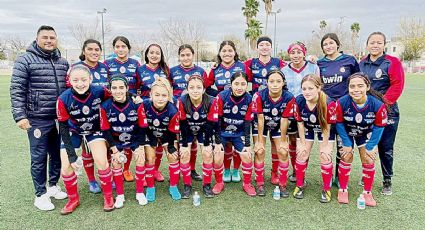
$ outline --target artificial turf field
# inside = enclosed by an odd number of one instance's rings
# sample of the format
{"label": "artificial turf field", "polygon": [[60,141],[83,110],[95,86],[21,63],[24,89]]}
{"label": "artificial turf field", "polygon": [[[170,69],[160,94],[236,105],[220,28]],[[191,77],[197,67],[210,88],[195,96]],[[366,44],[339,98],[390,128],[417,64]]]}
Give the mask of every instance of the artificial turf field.
{"label": "artificial turf field", "polygon": [[[212,199],[205,199],[201,194],[201,206],[193,207],[191,199],[187,200],[173,201],[169,195],[167,182],[157,183],[157,200],[145,206],[139,206],[135,198],[134,183],[125,183],[126,202],[124,208],[107,213],[102,210],[103,200],[101,194],[89,194],[85,176],[79,177],[79,190],[82,204],[75,212],[67,216],[62,216],[58,213],[67,201],[53,201],[57,209],[49,212],[38,211],[33,205],[34,197],[34,190],[30,174],[30,157],[27,136],[25,132],[17,128],[11,114],[9,93],[10,77],[0,75],[0,119],[1,123],[0,140],[0,229],[159,229],[169,228],[176,229],[328,229],[425,229],[425,142],[424,128],[425,110],[425,75],[407,75],[404,93],[399,102],[401,117],[395,150],[393,189],[393,195],[387,197],[380,195],[381,183],[381,172],[378,161],[373,192],[378,203],[377,207],[359,211],[356,206],[356,200],[362,189],[358,184],[361,176],[361,166],[358,155],[355,156],[349,185],[350,197],[350,205],[340,205],[336,200],[337,187],[332,188],[332,201],[327,204],[320,204],[321,178],[317,151],[313,152],[306,175],[307,185],[304,199],[298,201],[292,197],[275,201],[271,195],[274,186],[270,184],[270,153],[268,149],[266,160],[266,197],[248,197],[243,191],[240,183],[226,184],[226,191]],[[202,182],[193,181],[194,191],[201,192]],[[163,157],[162,170],[166,178],[168,173],[166,159]],[[201,157],[198,156],[198,172],[201,172]],[[290,183],[288,188],[292,191],[295,185]]]}

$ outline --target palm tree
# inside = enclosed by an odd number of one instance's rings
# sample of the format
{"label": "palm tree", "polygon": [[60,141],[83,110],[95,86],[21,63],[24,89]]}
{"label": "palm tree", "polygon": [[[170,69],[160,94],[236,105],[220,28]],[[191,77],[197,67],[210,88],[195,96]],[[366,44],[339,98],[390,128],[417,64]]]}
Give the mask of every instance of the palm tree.
{"label": "palm tree", "polygon": [[268,23],[268,17],[272,11],[272,2],[275,0],[263,0],[263,1],[265,5],[266,17],[265,30],[265,34],[267,33]]}
{"label": "palm tree", "polygon": [[351,26],[350,29],[352,33],[351,38],[352,47],[353,53],[358,58],[360,58],[358,42],[360,28],[360,24],[358,22],[354,22]]}
{"label": "palm tree", "polygon": [[249,42],[251,49],[254,50],[256,46],[256,42],[259,37],[260,37],[262,33],[261,28],[262,30],[261,22],[258,20],[254,19],[250,19],[248,23],[248,27],[245,31],[245,37]]}
{"label": "palm tree", "polygon": [[321,30],[324,30],[327,26],[327,22],[325,20],[321,20],[320,23],[319,27],[320,27]]}
{"label": "palm tree", "polygon": [[350,28],[353,36],[358,37],[358,34],[360,30],[360,26],[359,23],[356,22],[352,24]]}
{"label": "palm tree", "polygon": [[255,18],[253,17],[257,17],[256,16],[259,11],[259,2],[256,0],[245,0],[245,5],[246,6],[242,7],[243,14],[246,18],[246,23],[248,24],[250,19]]}

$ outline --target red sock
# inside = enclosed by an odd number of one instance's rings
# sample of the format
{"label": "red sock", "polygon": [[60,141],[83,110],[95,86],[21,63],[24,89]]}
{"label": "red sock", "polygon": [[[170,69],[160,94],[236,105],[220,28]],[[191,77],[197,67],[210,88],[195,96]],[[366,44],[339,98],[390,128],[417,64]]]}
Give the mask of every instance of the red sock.
{"label": "red sock", "polygon": [[190,166],[191,170],[195,170],[196,168],[196,162],[197,158],[198,146],[197,142],[193,142],[191,146],[191,150],[189,151],[191,151],[190,162]]}
{"label": "red sock", "polygon": [[278,155],[276,152],[272,152],[271,157],[272,155],[272,170],[270,171],[277,173],[278,168],[279,164],[279,160]]}
{"label": "red sock", "polygon": [[210,184],[211,184],[212,178],[213,164],[209,164],[203,163],[202,167],[203,173],[203,185]]}
{"label": "red sock", "polygon": [[362,179],[364,183],[364,191],[369,192],[371,192],[373,185],[375,173],[375,167],[374,163],[370,164],[362,164],[363,168],[363,175]]}
{"label": "red sock", "polygon": [[233,153],[233,165],[234,163],[233,168],[235,169],[239,169],[241,165],[242,160],[241,159],[240,154],[235,151],[237,150],[234,150]]}
{"label": "red sock", "polygon": [[122,168],[121,167],[117,169],[112,169],[113,174],[113,178],[116,188],[116,194],[119,195],[123,195],[124,193],[124,180]]}
{"label": "red sock", "polygon": [[144,193],[144,188],[145,174],[146,173],[145,166],[136,166],[135,176],[136,184],[136,193]]}
{"label": "red sock", "polygon": [[291,164],[293,171],[294,173],[295,171],[296,155],[296,145],[290,143],[289,146],[289,152]]}
{"label": "red sock", "polygon": [[155,166],[155,171],[158,171],[159,168],[161,163],[161,160],[163,156],[163,148],[162,146],[158,146],[156,149],[156,153]]}
{"label": "red sock", "polygon": [[100,181],[101,186],[104,197],[107,197],[112,196],[112,173],[109,167],[107,169],[103,170],[98,169],[98,174]]}
{"label": "red sock", "polygon": [[230,169],[230,167],[232,160],[233,156],[231,155],[233,155],[233,151],[232,146],[225,145],[224,148],[224,158],[223,162],[224,166],[224,169]]}
{"label": "red sock", "polygon": [[305,161],[300,161],[296,160],[295,164],[296,182],[296,186],[299,187],[303,187],[304,184],[305,174],[307,167],[307,162]]}
{"label": "red sock", "polygon": [[254,165],[256,176],[256,182],[257,186],[265,185],[264,184],[264,162],[260,162],[262,163],[254,163]]}
{"label": "red sock", "polygon": [[331,188],[331,184],[333,175],[332,176],[333,170],[333,166],[332,161],[331,163],[325,164],[321,164],[321,171],[323,183],[323,190],[328,191],[330,191]]}
{"label": "red sock", "polygon": [[219,165],[214,164],[214,171],[216,183],[223,183],[223,171],[224,169],[223,164]]}
{"label": "red sock", "polygon": [[338,180],[339,178],[340,189],[347,189],[348,184],[349,180],[349,177],[351,169],[351,163],[347,163],[341,160],[338,167]]}
{"label": "red sock", "polygon": [[78,188],[77,176],[76,175],[73,171],[72,174],[68,175],[66,175],[62,174],[62,177],[67,194],[69,199],[72,200],[77,200],[79,199]]}
{"label": "red sock", "polygon": [[287,176],[289,168],[289,162],[280,162],[279,160],[278,172],[279,170],[279,185],[285,187],[286,187],[287,183],[288,176]]}
{"label": "red sock", "polygon": [[124,171],[128,171],[130,167],[131,162],[133,154],[132,150],[130,149],[125,149],[124,152],[127,158],[127,160],[125,164],[124,165]]}
{"label": "red sock", "polygon": [[169,172],[170,182],[170,186],[177,186],[179,182],[180,174],[180,167],[179,162],[175,162],[177,163],[169,163]]}
{"label": "red sock", "polygon": [[190,163],[185,163],[187,164],[180,163],[180,169],[182,174],[183,180],[184,185],[192,185],[191,172],[191,168]]}
{"label": "red sock", "polygon": [[94,166],[94,161],[92,155],[85,150],[85,148],[82,148],[82,157],[84,169],[86,173],[88,181],[89,182],[95,181]]}
{"label": "red sock", "polygon": [[148,188],[152,188],[155,187],[155,183],[154,176],[153,177],[155,167],[152,163],[152,165],[147,164],[145,165],[146,169],[146,173],[145,177],[147,185]]}
{"label": "red sock", "polygon": [[252,174],[253,164],[252,162],[248,163],[242,162],[243,181],[244,184],[251,184]]}

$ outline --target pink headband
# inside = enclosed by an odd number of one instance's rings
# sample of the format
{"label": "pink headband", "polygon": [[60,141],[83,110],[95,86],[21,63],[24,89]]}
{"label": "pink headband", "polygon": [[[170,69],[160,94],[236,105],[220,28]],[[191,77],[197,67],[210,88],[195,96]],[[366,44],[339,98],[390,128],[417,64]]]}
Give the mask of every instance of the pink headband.
{"label": "pink headband", "polygon": [[294,43],[290,45],[287,50],[288,54],[292,52],[292,50],[297,49],[299,49],[304,55],[305,57],[306,55],[307,50],[303,44],[298,43]]}

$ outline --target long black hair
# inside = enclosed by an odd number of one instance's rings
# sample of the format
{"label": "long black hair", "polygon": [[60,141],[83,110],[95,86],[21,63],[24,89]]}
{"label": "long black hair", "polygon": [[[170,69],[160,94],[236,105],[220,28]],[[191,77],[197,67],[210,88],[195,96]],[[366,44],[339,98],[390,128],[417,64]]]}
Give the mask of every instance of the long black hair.
{"label": "long black hair", "polygon": [[268,73],[266,77],[268,83],[269,77],[273,74],[277,74],[281,76],[284,83],[284,85],[282,87],[283,91],[287,91],[288,90],[287,85],[286,78],[284,74],[281,70],[277,69],[275,70],[273,70]]}
{"label": "long black hair", "polygon": [[217,61],[218,59],[217,65],[221,64],[222,60],[220,56],[220,53],[224,46],[227,45],[231,46],[235,52],[234,60],[235,62],[239,61],[239,56],[237,52],[236,47],[233,41],[227,40],[226,40],[222,42],[219,47],[219,51],[217,55]]}
{"label": "long black hair", "polygon": [[146,64],[150,63],[148,58],[148,54],[151,47],[154,46],[158,47],[160,49],[160,53],[161,59],[158,65],[168,78],[169,74],[169,68],[166,62],[165,63],[165,59],[162,48],[157,44],[150,44],[147,48],[145,52],[144,59]]}
{"label": "long black hair", "polygon": [[[201,99],[201,108],[203,113],[208,113],[208,112],[210,108],[212,100],[213,102],[213,97],[209,96],[206,92],[205,94],[205,89],[204,87],[204,92]],[[189,95],[182,100],[182,101],[186,114],[188,114],[192,117],[193,116],[193,112],[192,107],[193,105]],[[189,86],[189,82],[193,80],[200,80],[202,83],[203,88],[204,86],[204,82],[203,78],[200,75],[196,74],[192,74],[188,80],[187,89]]]}
{"label": "long black hair", "polygon": [[84,54],[84,51],[88,44],[90,44],[94,43],[98,45],[101,51],[102,51],[102,47],[100,42],[94,39],[87,39],[83,44],[82,51],[79,57],[79,58],[81,61],[85,61],[86,58]]}

